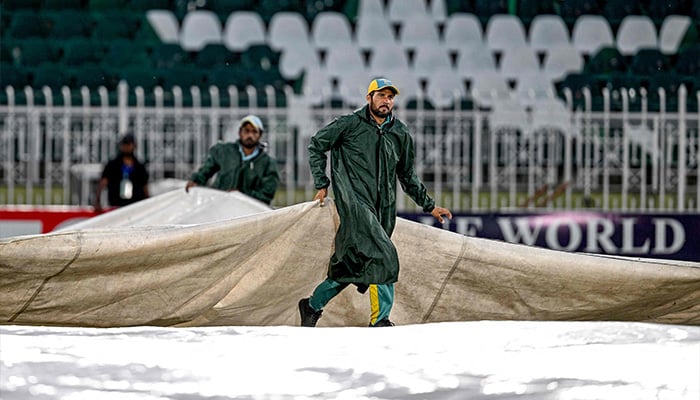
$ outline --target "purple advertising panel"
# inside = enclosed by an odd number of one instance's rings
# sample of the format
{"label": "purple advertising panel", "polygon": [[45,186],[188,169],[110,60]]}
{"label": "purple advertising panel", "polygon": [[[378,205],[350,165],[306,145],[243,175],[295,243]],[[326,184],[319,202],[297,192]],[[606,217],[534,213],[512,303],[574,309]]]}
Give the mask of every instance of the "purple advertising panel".
{"label": "purple advertising panel", "polygon": [[501,240],[506,242],[537,246],[571,252],[582,252],[634,257],[657,258],[693,261],[700,261],[700,214],[634,213],[624,213],[581,211],[565,211],[545,213],[498,213],[453,214],[453,219],[443,226],[430,215],[410,213],[399,213],[399,217],[447,229],[468,236]]}

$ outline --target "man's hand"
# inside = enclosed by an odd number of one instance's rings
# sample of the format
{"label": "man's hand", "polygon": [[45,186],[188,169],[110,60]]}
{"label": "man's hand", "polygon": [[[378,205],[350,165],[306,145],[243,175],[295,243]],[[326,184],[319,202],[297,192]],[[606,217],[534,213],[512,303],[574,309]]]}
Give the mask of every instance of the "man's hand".
{"label": "man's hand", "polygon": [[198,186],[197,185],[193,180],[192,182],[191,180],[187,182],[185,189],[186,192],[189,192],[189,189],[194,186]]}
{"label": "man's hand", "polygon": [[323,189],[319,189],[313,200],[320,200],[320,205],[323,206],[324,206],[324,201],[326,196],[327,198],[327,188],[321,188]]}
{"label": "man's hand", "polygon": [[450,219],[452,219],[452,215],[449,209],[444,208],[436,206],[431,212],[432,216],[436,218],[440,223],[444,223],[443,215]]}

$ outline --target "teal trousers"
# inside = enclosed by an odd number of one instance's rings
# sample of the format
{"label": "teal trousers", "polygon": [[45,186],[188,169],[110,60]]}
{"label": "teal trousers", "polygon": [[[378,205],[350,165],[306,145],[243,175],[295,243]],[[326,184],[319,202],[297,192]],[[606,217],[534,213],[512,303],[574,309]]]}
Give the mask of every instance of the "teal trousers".
{"label": "teal trousers", "polygon": [[[393,305],[394,297],[394,283],[389,284],[375,284],[369,285],[370,306],[371,310],[370,317],[370,324],[372,325],[381,320],[389,317]],[[328,278],[318,285],[310,298],[309,303],[312,308],[317,311],[322,310],[332,298],[336,296],[350,284],[342,283]]]}

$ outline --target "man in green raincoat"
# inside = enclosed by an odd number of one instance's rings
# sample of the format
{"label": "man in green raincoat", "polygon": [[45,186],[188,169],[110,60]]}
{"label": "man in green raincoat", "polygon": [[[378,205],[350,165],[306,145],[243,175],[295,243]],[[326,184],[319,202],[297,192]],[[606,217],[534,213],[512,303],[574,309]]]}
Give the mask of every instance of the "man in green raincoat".
{"label": "man in green raincoat", "polygon": [[262,121],[256,115],[247,115],[239,123],[239,140],[235,142],[224,142],[218,143],[211,147],[204,164],[194,173],[186,185],[186,192],[193,186],[204,186],[215,173],[219,173],[212,187],[226,191],[238,191],[270,205],[278,186],[279,176],[275,159],[266,152],[265,144],[260,142],[264,129]]}
{"label": "man in green raincoat", "polygon": [[370,326],[392,326],[389,316],[393,304],[394,286],[399,274],[399,261],[396,249],[390,239],[396,220],[396,177],[406,193],[426,212],[443,222],[443,215],[452,218],[451,212],[447,208],[437,207],[414,170],[414,144],[405,124],[393,115],[394,98],[400,91],[387,79],[375,79],[370,82],[366,96],[367,104],[353,113],[339,117],[316,133],[309,146],[310,165],[315,187],[318,191],[314,199],[323,202],[331,182],[326,175],[327,151],[331,152],[331,176],[340,223],[335,239],[335,251],[330,261],[327,279],[317,286],[311,297],[300,300],[301,326],[315,326],[325,305],[350,284],[356,285],[360,293],[369,290],[371,307]]}

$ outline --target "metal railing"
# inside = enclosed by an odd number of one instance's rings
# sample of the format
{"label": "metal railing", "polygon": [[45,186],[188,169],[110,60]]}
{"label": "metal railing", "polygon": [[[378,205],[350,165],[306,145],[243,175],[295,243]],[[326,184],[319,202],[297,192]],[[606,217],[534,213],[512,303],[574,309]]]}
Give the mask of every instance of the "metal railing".
{"label": "metal railing", "polygon": [[[455,210],[574,209],[676,211],[700,212],[700,114],[687,109],[688,92],[680,88],[677,111],[628,111],[626,90],[615,94],[622,98],[622,111],[610,110],[610,92],[604,91],[604,110],[592,111],[589,92],[585,91],[589,105],[572,111],[571,95],[565,112],[537,108],[522,114],[501,110],[420,109],[397,109],[397,115],[409,125],[416,144],[416,170],[438,202]],[[202,164],[208,148],[218,141],[235,139],[237,121],[248,112],[260,115],[267,126],[263,139],[269,143],[269,151],[278,160],[282,182],[273,204],[282,206],[312,199],[314,192],[308,165],[307,144],[317,129],[351,108],[311,107],[288,90],[286,107],[277,107],[272,89],[267,96],[269,106],[236,107],[221,107],[216,87],[207,92],[209,105],[203,106],[198,89],[191,92],[192,106],[182,107],[183,92],[178,87],[170,93],[155,89],[155,106],[144,106],[144,92],[136,88],[136,104],[128,104],[126,86],[119,86],[118,105],[110,104],[105,90],[98,93],[103,105],[91,105],[88,89],[81,90],[82,104],[71,104],[71,90],[64,88],[62,105],[54,106],[50,89],[43,88],[44,102],[35,105],[33,89],[25,89],[26,104],[15,104],[13,88],[6,89],[9,105],[0,106],[0,204],[90,204],[94,185],[105,162],[114,155],[120,135],[130,129],[137,137],[137,155],[147,163],[152,182],[167,178],[186,179]],[[409,211],[417,208],[406,196],[399,196],[399,209]],[[166,95],[171,96],[170,105],[163,100]],[[700,91],[693,94],[700,104]]]}

